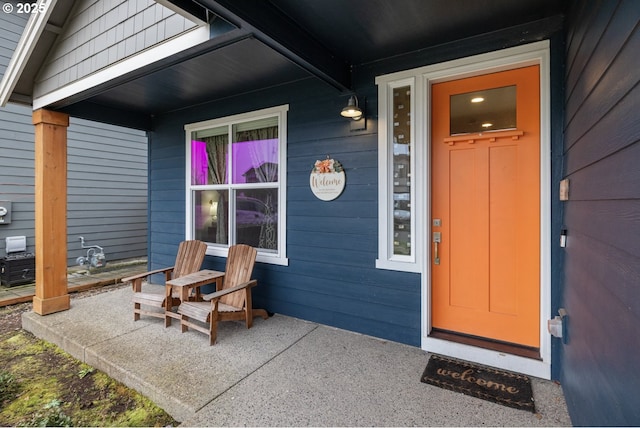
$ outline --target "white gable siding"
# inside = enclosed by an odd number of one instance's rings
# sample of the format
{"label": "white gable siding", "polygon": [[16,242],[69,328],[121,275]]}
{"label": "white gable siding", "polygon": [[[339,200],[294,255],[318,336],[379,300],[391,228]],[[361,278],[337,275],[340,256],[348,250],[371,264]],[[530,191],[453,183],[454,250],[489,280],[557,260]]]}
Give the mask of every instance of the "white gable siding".
{"label": "white gable siding", "polygon": [[119,61],[123,60],[173,37],[197,27],[194,23],[152,0],[83,0],[77,2],[59,37],[44,64],[36,82],[38,94],[42,95],[84,78]]}
{"label": "white gable siding", "polygon": [[3,14],[6,15],[2,21],[2,31],[0,33],[0,75],[3,75],[13,53],[27,20],[28,15],[18,14]]}

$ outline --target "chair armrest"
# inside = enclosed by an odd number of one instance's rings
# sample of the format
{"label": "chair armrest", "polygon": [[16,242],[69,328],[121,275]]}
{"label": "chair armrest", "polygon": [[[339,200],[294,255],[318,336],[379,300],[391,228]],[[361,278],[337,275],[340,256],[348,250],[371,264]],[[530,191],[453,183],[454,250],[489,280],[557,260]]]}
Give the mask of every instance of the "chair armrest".
{"label": "chair armrest", "polygon": [[244,289],[253,287],[257,285],[257,280],[251,280],[237,286],[212,293],[208,294],[202,296],[202,300],[209,301],[216,299],[218,299],[223,296],[229,294],[239,291]]}
{"label": "chair armrest", "polygon": [[169,267],[158,269],[140,274],[120,279],[122,280],[120,281],[124,283],[128,282],[131,282],[135,280],[143,278],[159,273],[165,273],[174,269],[173,265],[172,267]]}

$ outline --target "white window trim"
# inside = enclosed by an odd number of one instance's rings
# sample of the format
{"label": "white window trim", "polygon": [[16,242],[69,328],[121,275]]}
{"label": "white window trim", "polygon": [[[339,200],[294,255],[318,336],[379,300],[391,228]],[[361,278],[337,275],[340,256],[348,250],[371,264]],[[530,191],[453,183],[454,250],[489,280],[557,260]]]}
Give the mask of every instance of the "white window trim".
{"label": "white window trim", "polygon": [[[423,93],[421,80],[412,75],[404,75],[400,76],[396,75],[378,77],[375,82],[378,86],[379,108],[378,151],[378,169],[379,179],[378,198],[379,202],[378,207],[379,228],[378,235],[378,258],[376,262],[376,268],[421,273],[424,258],[423,239],[415,239],[423,235],[423,227],[418,218],[423,217],[425,200],[423,192],[417,192],[418,184],[424,182],[424,171],[417,167],[417,159],[422,159],[425,154],[425,145],[417,142],[425,141],[424,132],[424,120],[419,119],[424,116],[424,109],[419,101]],[[410,137],[411,203],[411,255],[394,255],[393,237],[394,227],[393,202],[393,129],[389,126],[391,110],[393,103],[393,89],[404,86],[411,86],[411,133]]]}
{"label": "white window trim", "polygon": [[[192,190],[198,186],[191,186],[191,136],[192,132],[214,127],[227,125],[238,122],[261,119],[268,117],[278,116],[279,135],[278,196],[278,249],[276,253],[258,251],[256,261],[271,264],[288,266],[288,260],[286,253],[286,209],[287,147],[287,120],[288,104],[259,110],[184,125],[186,150],[185,167],[185,235],[187,239],[193,239],[194,235],[193,228],[193,205]],[[223,257],[228,257],[228,247],[213,245],[208,245],[207,255]]]}
{"label": "white window trim", "polygon": [[[421,272],[421,322],[422,342],[421,346],[423,350],[518,372],[546,379],[551,378],[551,337],[547,331],[546,323],[551,316],[551,158],[550,65],[549,40],[529,44],[376,77],[379,88],[379,205],[388,204],[389,190],[387,170],[390,164],[387,152],[387,99],[386,88],[388,83],[411,78],[416,78],[416,98],[415,117],[416,141],[424,141],[428,144],[417,144],[415,152],[418,174],[413,183],[416,187],[416,235],[424,239],[417,239],[416,262],[403,264],[389,260],[377,260],[376,267],[416,272]],[[431,329],[431,273],[430,268],[431,248],[429,236],[431,232],[430,203],[430,119],[430,84],[527,66],[535,64],[540,65],[540,174],[541,199],[540,204],[540,326],[540,353],[542,360],[536,360],[429,337]],[[380,208],[379,227],[379,242],[383,241],[388,232],[389,216]]]}

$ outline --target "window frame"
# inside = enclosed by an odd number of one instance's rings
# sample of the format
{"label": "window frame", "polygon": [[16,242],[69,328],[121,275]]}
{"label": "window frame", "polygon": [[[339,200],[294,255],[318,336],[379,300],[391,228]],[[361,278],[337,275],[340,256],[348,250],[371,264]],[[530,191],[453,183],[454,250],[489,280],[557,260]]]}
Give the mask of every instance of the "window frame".
{"label": "window frame", "polygon": [[[375,268],[419,273],[422,269],[423,252],[418,237],[422,236],[422,222],[418,219],[424,212],[425,197],[416,190],[422,187],[426,172],[417,168],[418,159],[423,159],[427,156],[425,144],[417,144],[418,141],[424,141],[424,120],[420,120],[426,113],[420,100],[425,96],[421,80],[414,73],[397,73],[397,74],[376,77],[378,88],[379,111],[378,148],[378,173],[379,177],[378,198],[378,255]],[[410,194],[411,204],[410,211],[411,255],[395,255],[394,248],[394,149],[394,140],[393,93],[394,89],[406,86],[410,87],[411,95],[410,103],[411,113],[411,124],[409,148],[410,152],[411,187]]]}
{"label": "window frame", "polygon": [[[287,104],[279,106],[213,119],[188,124],[184,125],[185,135],[185,239],[194,239],[195,234],[194,225],[195,208],[194,203],[194,191],[201,190],[227,189],[230,195],[234,190],[246,188],[278,188],[278,246],[275,252],[258,250],[256,261],[265,263],[288,266],[288,259],[286,255],[286,217],[287,141],[287,117],[289,106]],[[232,141],[231,128],[239,123],[263,119],[277,116],[278,124],[278,181],[266,183],[253,183],[249,186],[245,183],[230,183],[210,185],[202,185],[192,184],[191,145],[192,133],[211,128],[227,126],[230,131],[230,145]],[[216,244],[208,242],[207,255],[222,257],[228,257],[229,246],[235,243],[230,240],[229,244]],[[230,238],[235,237],[235,233],[230,234]],[[230,230],[233,225],[229,223]],[[230,157],[229,162],[234,162]]]}

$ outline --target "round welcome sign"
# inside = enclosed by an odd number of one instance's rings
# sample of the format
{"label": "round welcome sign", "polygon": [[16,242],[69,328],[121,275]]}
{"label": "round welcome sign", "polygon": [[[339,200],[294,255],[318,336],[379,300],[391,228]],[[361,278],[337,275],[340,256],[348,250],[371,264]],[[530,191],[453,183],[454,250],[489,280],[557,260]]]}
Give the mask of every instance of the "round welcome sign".
{"label": "round welcome sign", "polygon": [[346,179],[344,170],[340,163],[336,160],[327,158],[328,159],[316,161],[310,175],[310,188],[316,197],[324,201],[328,201],[336,199],[344,190]]}

